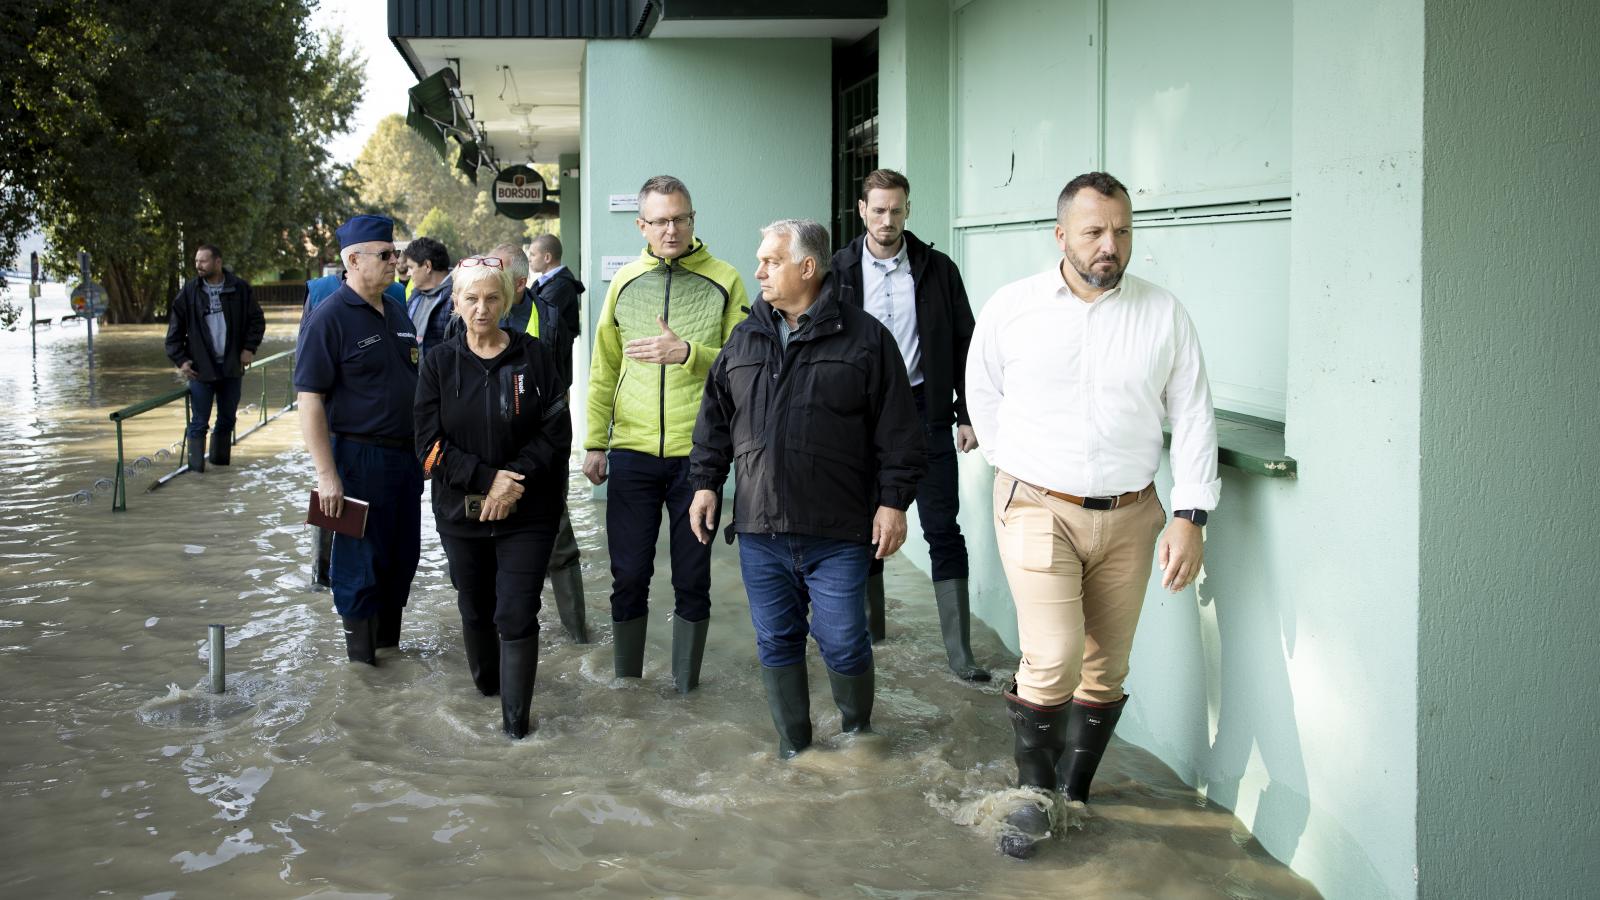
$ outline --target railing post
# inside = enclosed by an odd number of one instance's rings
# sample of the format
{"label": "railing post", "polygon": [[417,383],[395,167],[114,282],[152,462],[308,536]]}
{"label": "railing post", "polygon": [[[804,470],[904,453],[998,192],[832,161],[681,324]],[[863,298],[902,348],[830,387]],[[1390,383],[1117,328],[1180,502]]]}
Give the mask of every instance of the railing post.
{"label": "railing post", "polygon": [[126,489],[124,455],[123,429],[120,417],[116,422],[117,432],[117,459],[113,493],[113,512],[126,510]]}

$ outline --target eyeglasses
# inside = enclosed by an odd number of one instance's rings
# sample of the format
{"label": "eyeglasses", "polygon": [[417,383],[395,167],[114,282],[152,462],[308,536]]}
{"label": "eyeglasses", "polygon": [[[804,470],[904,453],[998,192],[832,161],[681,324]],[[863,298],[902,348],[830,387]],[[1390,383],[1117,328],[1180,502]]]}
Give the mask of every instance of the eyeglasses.
{"label": "eyeglasses", "polygon": [[685,215],[671,218],[653,219],[640,219],[644,224],[659,230],[665,230],[670,226],[674,226],[679,229],[684,229],[692,226],[696,215],[692,212]]}
{"label": "eyeglasses", "polygon": [[458,265],[462,268],[470,268],[478,266],[483,266],[496,269],[503,268],[504,264],[500,258],[493,256],[487,256],[485,257],[467,257],[460,260]]}
{"label": "eyeglasses", "polygon": [[350,251],[358,254],[371,255],[377,256],[382,262],[390,262],[396,260],[400,253],[393,248],[380,251],[362,251],[358,250]]}

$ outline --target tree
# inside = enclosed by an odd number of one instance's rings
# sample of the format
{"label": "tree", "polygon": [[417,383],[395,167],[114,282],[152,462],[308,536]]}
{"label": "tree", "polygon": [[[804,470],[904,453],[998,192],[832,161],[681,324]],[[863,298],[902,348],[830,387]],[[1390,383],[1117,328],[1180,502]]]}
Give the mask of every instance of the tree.
{"label": "tree", "polygon": [[17,50],[14,76],[0,86],[0,139],[8,150],[0,175],[0,251],[30,225],[43,225],[52,249],[46,265],[57,274],[69,272],[77,249],[91,250],[98,276],[110,292],[110,322],[147,321],[172,294],[193,247],[202,241],[220,245],[230,268],[241,270],[300,267],[332,238],[332,227],[355,207],[348,183],[323,147],[330,136],[348,130],[362,84],[358,59],[337,35],[313,35],[307,24],[314,0],[216,0],[204,4],[167,0],[131,4],[114,0],[13,0],[0,50]]}
{"label": "tree", "polygon": [[[550,228],[546,220],[519,221],[500,215],[494,208],[487,171],[481,172],[476,186],[456,170],[453,159],[445,161],[396,114],[383,118],[355,161],[353,188],[367,207],[395,219],[400,234],[412,236],[426,234],[444,242],[453,258],[484,253],[501,243],[525,243],[527,239]],[[437,211],[455,230],[456,240],[450,241],[427,229],[422,222]],[[549,183],[555,176],[555,165],[542,164],[537,167]]]}
{"label": "tree", "polygon": [[[438,207],[433,207],[422,219],[413,233],[414,237],[429,237],[442,243],[450,252],[453,258],[462,251],[455,249],[463,246],[460,232],[447,212]],[[465,255],[470,255],[470,250]]]}

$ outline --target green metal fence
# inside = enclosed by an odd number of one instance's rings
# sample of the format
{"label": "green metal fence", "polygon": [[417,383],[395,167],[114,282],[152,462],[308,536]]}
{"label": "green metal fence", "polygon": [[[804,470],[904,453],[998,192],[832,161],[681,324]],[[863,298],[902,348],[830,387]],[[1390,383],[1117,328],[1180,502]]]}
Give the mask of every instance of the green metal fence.
{"label": "green metal fence", "polygon": [[[230,443],[236,444],[285,413],[296,408],[296,395],[292,384],[293,362],[296,351],[291,349],[254,361],[245,377],[247,381],[254,374],[260,375],[260,397],[258,405],[258,421],[242,433],[236,428]],[[126,465],[122,422],[182,400],[185,406],[185,434],[179,458],[182,462],[178,468],[155,480],[146,491],[153,491],[188,471],[187,428],[192,418],[189,388],[182,387],[112,412],[109,417],[117,429],[117,458],[113,494],[113,511],[127,510],[126,491]],[[278,367],[284,373],[281,382],[284,393],[284,406],[269,413],[268,401],[271,384],[269,370],[281,360],[284,364]]]}

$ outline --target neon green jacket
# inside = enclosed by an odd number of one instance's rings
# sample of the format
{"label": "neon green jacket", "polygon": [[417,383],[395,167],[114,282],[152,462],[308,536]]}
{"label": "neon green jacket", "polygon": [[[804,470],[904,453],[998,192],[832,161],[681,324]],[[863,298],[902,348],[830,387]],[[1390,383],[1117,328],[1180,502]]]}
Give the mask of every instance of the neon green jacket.
{"label": "neon green jacket", "polygon": [[[691,250],[675,260],[662,260],[644,249],[639,258],[619,270],[611,282],[597,326],[588,391],[588,426],[584,447],[589,450],[627,449],[663,457],[688,457],[692,447],[692,432],[709,369],[734,327],[748,316],[750,303],[739,275],[731,265],[714,258],[697,238]],[[660,335],[659,316],[690,346],[688,358],[681,364],[648,364],[624,357],[623,346],[632,340]]]}

